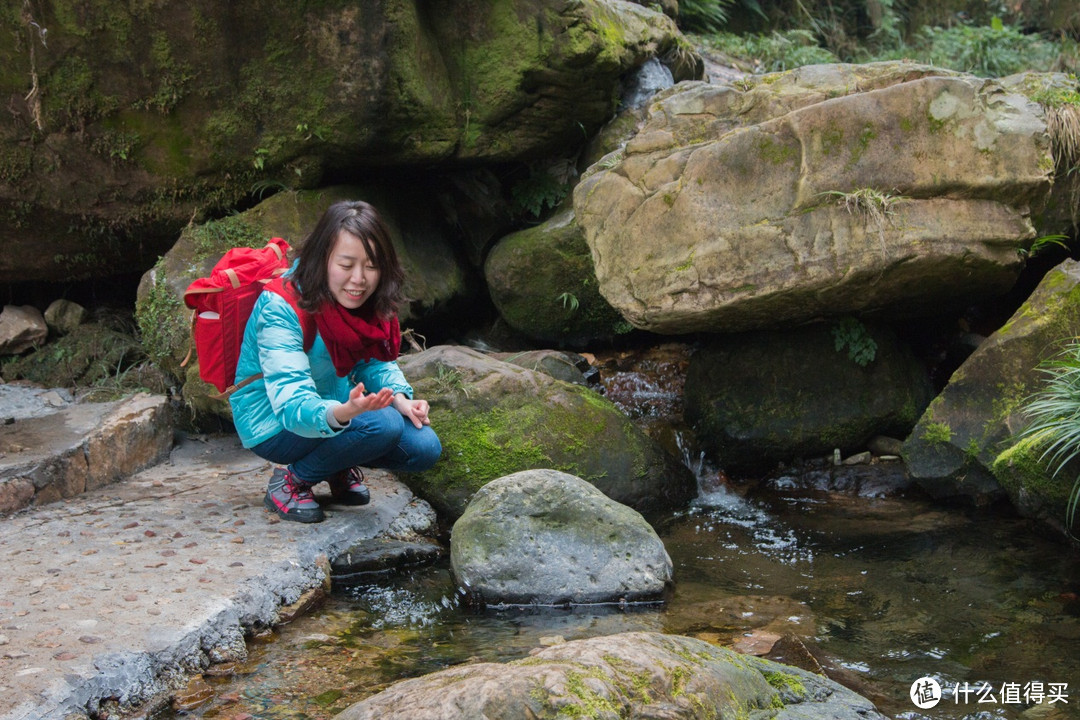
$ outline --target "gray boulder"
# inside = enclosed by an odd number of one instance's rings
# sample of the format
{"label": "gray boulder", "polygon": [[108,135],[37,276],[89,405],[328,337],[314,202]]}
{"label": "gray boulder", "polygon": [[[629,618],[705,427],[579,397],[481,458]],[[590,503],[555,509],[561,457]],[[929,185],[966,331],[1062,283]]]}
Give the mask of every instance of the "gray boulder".
{"label": "gray boulder", "polygon": [[451,522],[461,516],[474,493],[490,481],[525,469],[552,468],[583,478],[611,498],[646,514],[682,505],[696,494],[696,481],[688,469],[635,426],[615,405],[592,390],[505,362],[464,347],[440,346],[402,357],[398,362],[419,397],[431,401],[431,422],[443,444],[443,456],[432,469],[406,477],[409,486]]}
{"label": "gray boulder", "polygon": [[[903,455],[912,478],[933,497],[965,497],[981,505],[1006,495],[993,468],[1000,455],[1013,446],[1013,437],[1028,424],[1023,412],[1024,401],[1041,386],[1040,363],[1058,353],[1066,343],[1080,335],[1080,263],[1068,259],[1049,272],[1026,301],[1004,325],[986,339],[953,374],[944,390],[930,403],[903,445]],[[1073,480],[1062,474],[1054,483],[1031,482],[1032,475],[1025,481],[1006,463],[999,466],[1017,508],[1035,508],[1031,500],[1022,497],[1031,493],[1059,499],[1066,496]],[[1055,509],[1064,517],[1064,504]],[[1013,467],[1023,454],[1013,457]]]}
{"label": "gray boulder", "polygon": [[[845,325],[820,323],[791,330],[762,331],[733,335],[716,340],[691,356],[686,379],[686,415],[704,448],[730,473],[759,474],[775,468],[777,463],[829,455],[838,447],[845,456],[864,450],[872,437],[882,434],[906,437],[934,395],[927,371],[888,327],[849,321]],[[836,347],[838,336],[846,342]]]}
{"label": "gray boulder", "polygon": [[418,678],[401,681],[338,714],[339,720],[529,720],[580,717],[611,718],[619,717],[700,720],[724,717],[767,717],[779,720],[826,718],[837,720],[880,720],[884,718],[868,700],[834,682],[807,671],[725,649],[692,638],[648,632],[632,632],[569,642],[537,651],[528,658],[504,664],[490,663],[464,664]]}
{"label": "gray boulder", "polygon": [[732,332],[875,309],[913,314],[940,308],[941,303],[1002,293],[1012,286],[1023,263],[1017,252],[1035,236],[1028,212],[1046,202],[1054,170],[1041,107],[1021,95],[1010,93],[994,82],[904,63],[809,66],[726,86],[684,82],[655,97],[643,128],[624,147],[595,164],[574,190],[575,214],[591,250],[602,295],[634,326],[659,333]]}
{"label": "gray boulder", "polygon": [[453,527],[450,545],[452,569],[456,582],[476,604],[583,604],[658,598],[672,580],[673,565],[658,535],[638,512],[609,498],[584,480],[555,470],[539,469],[519,472],[490,482],[477,492]]}

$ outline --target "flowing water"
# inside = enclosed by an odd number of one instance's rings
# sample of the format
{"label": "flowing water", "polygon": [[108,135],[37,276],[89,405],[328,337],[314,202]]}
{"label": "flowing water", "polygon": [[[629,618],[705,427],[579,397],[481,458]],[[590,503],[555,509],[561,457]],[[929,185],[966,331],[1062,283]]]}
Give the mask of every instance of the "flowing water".
{"label": "flowing water", "polygon": [[[445,563],[367,585],[337,586],[327,606],[252,643],[249,658],[209,680],[215,691],[210,700],[173,715],[212,718],[325,718],[397,681],[465,662],[514,660],[545,644],[632,630],[649,630],[690,635],[715,643],[778,656],[796,665],[819,667],[833,678],[872,699],[887,716],[898,718],[1080,718],[1080,555],[1033,523],[1016,517],[943,508],[904,488],[902,466],[886,462],[840,473],[828,468],[808,469],[753,484],[734,484],[696,461],[703,492],[692,505],[655,522],[675,565],[675,585],[665,603],[618,606],[471,610],[461,603]],[[611,372],[608,386],[614,399],[637,398],[631,414],[646,421],[664,415],[664,407],[678,396],[676,361],[647,375]],[[933,709],[919,710],[909,695],[913,684],[924,677],[939,683],[944,699]]]}

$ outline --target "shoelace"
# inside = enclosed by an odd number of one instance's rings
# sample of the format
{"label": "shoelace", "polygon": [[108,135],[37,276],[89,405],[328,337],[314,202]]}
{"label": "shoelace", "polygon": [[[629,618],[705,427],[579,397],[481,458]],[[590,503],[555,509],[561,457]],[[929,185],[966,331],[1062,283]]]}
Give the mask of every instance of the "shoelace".
{"label": "shoelace", "polygon": [[345,479],[348,489],[352,490],[357,485],[362,485],[364,482],[364,477],[362,471],[356,467],[351,467],[346,474]]}
{"label": "shoelace", "polygon": [[291,474],[286,475],[284,483],[283,489],[291,496],[299,500],[313,499],[314,497],[310,487],[295,482],[294,478]]}

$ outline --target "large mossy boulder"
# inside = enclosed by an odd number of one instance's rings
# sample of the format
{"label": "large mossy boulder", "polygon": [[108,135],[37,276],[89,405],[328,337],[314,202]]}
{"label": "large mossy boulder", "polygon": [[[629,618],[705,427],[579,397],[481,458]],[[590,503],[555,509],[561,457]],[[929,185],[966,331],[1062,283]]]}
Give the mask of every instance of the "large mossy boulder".
{"label": "large mossy boulder", "polygon": [[554,216],[540,225],[513,233],[499,240],[486,258],[484,273],[489,293],[501,316],[510,327],[537,342],[568,347],[583,347],[596,340],[606,340],[634,329],[610,305],[599,292],[588,247],[570,204],[566,203]]}
{"label": "large mossy boulder", "polygon": [[655,96],[644,126],[626,146],[594,165],[573,192],[576,216],[591,250],[602,295],[634,326],[659,333],[731,332],[873,310],[916,315],[942,306],[1003,293],[1013,285],[1023,264],[1017,252],[1036,236],[1028,212],[1047,201],[1054,167],[1040,106],[985,79],[898,62],[803,67],[726,86],[684,82]]}
{"label": "large mossy boulder", "polygon": [[554,720],[558,718],[664,718],[668,720],[703,720],[717,718],[771,718],[775,720],[830,718],[837,720],[884,720],[870,701],[821,675],[756,657],[747,656],[688,637],[647,632],[632,632],[573,641],[538,650],[527,658],[507,663],[468,663],[417,678],[400,681],[381,692],[350,707],[337,716],[341,720]]}
{"label": "large mossy boulder", "polygon": [[[1013,438],[1025,427],[1024,401],[1041,386],[1040,364],[1060,351],[1066,343],[1080,335],[1080,263],[1068,259],[1048,273],[1027,300],[1002,327],[987,338],[953,374],[944,390],[932,401],[903,445],[903,452],[911,477],[933,497],[965,498],[983,505],[1006,494],[993,471],[994,462],[1014,444]],[[1024,483],[1021,475],[1011,471],[1004,484],[1013,486],[1009,493],[1019,509],[1032,504],[1021,496],[1029,493],[1060,495],[1060,490]],[[1063,476],[1058,483],[1071,485],[1069,479]],[[1022,456],[1031,448],[1018,448]]]}
{"label": "large mossy boulder", "polygon": [[0,44],[0,87],[11,100],[0,140],[0,282],[84,278],[110,272],[114,267],[148,267],[196,212],[227,210],[269,185],[315,188],[327,173],[374,174],[387,167],[527,161],[546,156],[562,156],[608,120],[615,110],[621,78],[653,57],[665,58],[677,78],[701,77],[702,64],[670,18],[650,8],[616,0],[511,0],[463,4],[449,0],[298,3],[240,0],[228,3],[164,2],[125,4],[93,0],[74,7],[64,3],[11,5],[0,20],[7,42]]}
{"label": "large mossy boulder", "polygon": [[431,470],[407,476],[406,483],[451,522],[461,516],[473,494],[488,482],[522,470],[548,468],[566,472],[588,481],[609,497],[646,515],[683,504],[696,494],[696,483],[690,471],[634,426],[611,402],[589,389],[489,357],[477,351],[458,346],[441,346],[400,358],[399,364],[420,398],[431,401],[431,422],[443,444],[443,456]]}
{"label": "large mossy boulder", "polygon": [[403,328],[469,295],[466,266],[453,247],[450,233],[432,207],[407,188],[336,186],[314,191],[285,192],[273,196],[248,211],[211,222],[186,227],[177,242],[141,280],[135,312],[146,351],[162,369],[181,379],[186,403],[198,412],[228,413],[227,403],[204,397],[217,391],[199,379],[197,357],[185,367],[180,367],[191,346],[190,324],[191,312],[183,303],[183,293],[194,279],[207,275],[227,249],[238,246],[261,247],[272,237],[284,237],[297,252],[327,207],[338,200],[366,200],[376,207],[387,224],[406,274],[405,293],[411,302],[399,312]]}
{"label": "large mossy boulder", "polygon": [[836,448],[846,455],[866,449],[866,443],[877,434],[905,438],[933,396],[929,375],[912,353],[888,328],[849,320],[843,323],[822,323],[791,330],[761,331],[723,337],[696,352],[691,358],[685,385],[686,415],[703,447],[728,473],[760,474],[775,468],[778,463],[831,455]]}
{"label": "large mossy boulder", "polygon": [[526,470],[493,480],[476,492],[460,518],[454,523],[450,543],[452,572],[459,588],[473,604],[561,605],[618,602],[658,599],[672,581],[673,565],[661,539],[640,513],[611,499],[580,478],[552,469]]}

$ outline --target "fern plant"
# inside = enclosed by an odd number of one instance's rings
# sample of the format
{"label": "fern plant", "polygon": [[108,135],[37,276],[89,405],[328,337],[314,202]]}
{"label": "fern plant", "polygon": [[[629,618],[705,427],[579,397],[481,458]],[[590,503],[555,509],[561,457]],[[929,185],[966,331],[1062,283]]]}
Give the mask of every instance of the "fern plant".
{"label": "fern plant", "polygon": [[861,367],[865,367],[876,358],[877,343],[870,335],[868,330],[860,321],[853,317],[845,317],[837,322],[832,328],[835,350],[839,352],[846,348],[849,359]]}
{"label": "fern plant", "polygon": [[[1043,363],[1038,369],[1046,375],[1045,386],[1028,399],[1023,410],[1030,420],[1030,424],[1020,433],[1020,438],[1032,438],[1042,450],[1038,460],[1049,468],[1052,477],[1056,477],[1068,463],[1080,455],[1080,342],[1074,340],[1060,354]],[[1067,527],[1072,527],[1080,500],[1080,476],[1074,482],[1067,501],[1065,514]]]}

